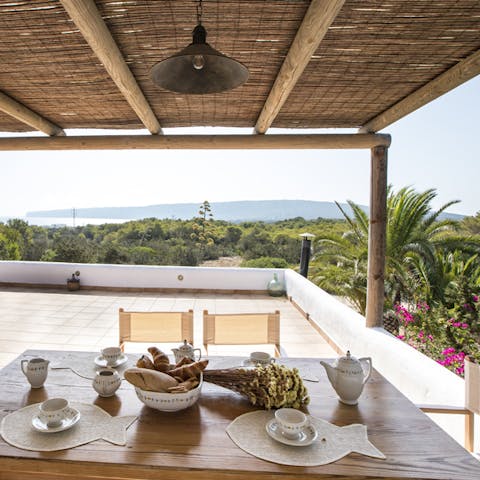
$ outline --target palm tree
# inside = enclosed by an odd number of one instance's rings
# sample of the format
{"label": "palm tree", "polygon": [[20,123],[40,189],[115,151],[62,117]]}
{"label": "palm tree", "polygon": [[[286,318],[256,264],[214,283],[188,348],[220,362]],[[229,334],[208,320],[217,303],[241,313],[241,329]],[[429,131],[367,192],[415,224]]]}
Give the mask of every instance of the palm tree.
{"label": "palm tree", "polygon": [[480,287],[480,259],[478,254],[471,255],[458,250],[445,252],[441,251],[436,252],[435,260],[432,264],[428,265],[419,258],[412,262],[412,269],[416,276],[421,279],[422,288],[424,300],[428,303],[437,303],[448,304],[453,292],[459,292],[465,282],[471,285],[471,290]]}
{"label": "palm tree", "polygon": [[[457,222],[447,219],[439,220],[440,214],[446,209],[459,201],[448,202],[436,211],[432,211],[430,204],[436,196],[436,189],[430,189],[422,193],[416,192],[412,187],[405,187],[396,192],[389,185],[387,195],[387,230],[386,241],[385,302],[387,307],[402,301],[414,301],[419,288],[422,289],[429,277],[421,274],[415,266],[422,265],[426,270],[435,263],[437,252],[450,250],[464,246],[478,250],[478,244],[456,234]],[[317,278],[312,279],[328,291],[346,296],[355,304],[361,313],[365,313],[366,296],[368,239],[369,221],[367,213],[359,206],[351,201],[347,201],[353,213],[352,217],[337,203],[350,229],[342,236],[325,236],[317,239],[317,250],[320,250],[313,262],[318,268]],[[341,285],[336,278],[320,273],[325,270],[318,262],[330,265],[330,270],[342,271],[340,278],[345,278],[345,274],[348,270],[348,278]],[[355,298],[349,298],[353,291]]]}

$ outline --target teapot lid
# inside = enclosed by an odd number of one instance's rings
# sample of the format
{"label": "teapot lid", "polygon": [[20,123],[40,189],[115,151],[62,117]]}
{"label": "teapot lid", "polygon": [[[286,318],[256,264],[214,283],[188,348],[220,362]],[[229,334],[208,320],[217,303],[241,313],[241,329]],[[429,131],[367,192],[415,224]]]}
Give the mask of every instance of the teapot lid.
{"label": "teapot lid", "polygon": [[183,344],[179,346],[179,350],[184,351],[191,351],[193,349],[192,345],[189,344],[186,339],[185,339]]}
{"label": "teapot lid", "polygon": [[346,356],[343,356],[338,359],[338,365],[351,366],[355,365],[360,364],[359,360],[355,357],[351,355],[350,351],[348,349]]}

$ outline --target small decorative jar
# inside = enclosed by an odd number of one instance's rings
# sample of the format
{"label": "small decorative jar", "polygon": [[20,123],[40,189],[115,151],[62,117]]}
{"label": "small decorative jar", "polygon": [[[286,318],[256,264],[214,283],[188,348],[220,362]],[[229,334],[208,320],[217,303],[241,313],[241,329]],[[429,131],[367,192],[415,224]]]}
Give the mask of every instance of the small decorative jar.
{"label": "small decorative jar", "polygon": [[269,283],[268,286],[268,292],[270,296],[279,297],[284,295],[285,291],[283,283],[278,280],[278,277],[276,273],[274,273],[273,278]]}
{"label": "small decorative jar", "polygon": [[100,396],[104,397],[108,397],[113,396],[121,384],[121,380],[120,376],[117,371],[112,369],[107,368],[97,371],[93,381],[93,388]]}

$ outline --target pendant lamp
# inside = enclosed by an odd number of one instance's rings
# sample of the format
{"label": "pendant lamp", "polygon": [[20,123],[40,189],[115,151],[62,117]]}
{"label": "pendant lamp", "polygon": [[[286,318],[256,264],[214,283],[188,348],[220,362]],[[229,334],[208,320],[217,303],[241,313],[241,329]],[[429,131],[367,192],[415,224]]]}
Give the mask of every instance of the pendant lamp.
{"label": "pendant lamp", "polygon": [[238,87],[247,80],[249,73],[245,65],[221,53],[209,45],[206,41],[207,31],[201,24],[202,6],[202,0],[199,0],[197,7],[197,24],[193,31],[193,40],[191,44],[172,56],[154,65],[151,71],[151,76],[154,83],[167,90],[179,93],[192,94],[206,94],[223,92]]}

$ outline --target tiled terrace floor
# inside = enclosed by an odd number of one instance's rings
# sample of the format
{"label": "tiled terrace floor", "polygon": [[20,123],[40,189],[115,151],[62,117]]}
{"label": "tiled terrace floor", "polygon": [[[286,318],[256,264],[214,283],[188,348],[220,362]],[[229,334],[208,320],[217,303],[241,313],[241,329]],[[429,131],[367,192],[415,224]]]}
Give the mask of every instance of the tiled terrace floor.
{"label": "tiled terrace floor", "polygon": [[[202,346],[202,313],[205,308],[213,313],[248,312],[270,312],[278,309],[281,313],[281,344],[285,355],[303,357],[337,357],[336,353],[310,324],[287,299],[270,297],[265,295],[234,295],[214,293],[131,293],[90,291],[68,292],[64,290],[5,288],[0,288],[0,366],[5,365],[27,349],[41,349],[97,351],[107,346],[118,345],[118,309],[153,311],[177,311],[194,309],[195,347]],[[247,355],[253,349],[270,351],[270,347],[235,346],[231,347],[211,347],[208,353],[227,355]],[[145,352],[145,345],[129,344],[126,350],[132,352]]]}

